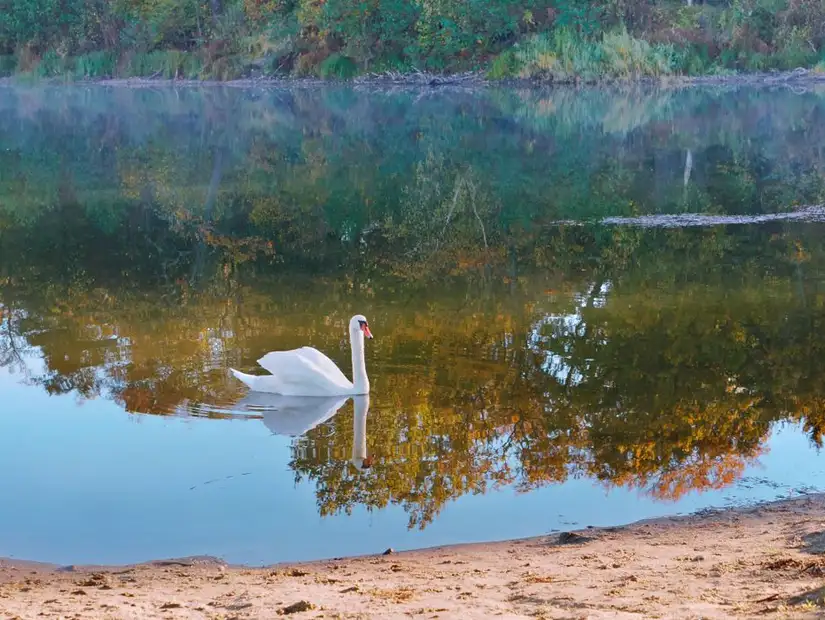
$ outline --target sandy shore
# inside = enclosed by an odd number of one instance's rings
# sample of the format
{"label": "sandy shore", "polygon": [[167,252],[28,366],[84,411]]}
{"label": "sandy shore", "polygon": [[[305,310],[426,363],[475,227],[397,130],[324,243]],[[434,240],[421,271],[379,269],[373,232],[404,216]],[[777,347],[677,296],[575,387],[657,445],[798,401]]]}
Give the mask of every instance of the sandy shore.
{"label": "sandy shore", "polygon": [[636,523],[627,527],[585,530],[577,533],[498,543],[447,547],[410,552],[255,569],[227,566],[208,558],[159,562],[127,567],[58,567],[0,561],[0,618],[197,618],[220,619],[273,618],[286,615],[297,618],[658,618],[812,618],[825,616],[825,496],[817,495],[746,509]]}

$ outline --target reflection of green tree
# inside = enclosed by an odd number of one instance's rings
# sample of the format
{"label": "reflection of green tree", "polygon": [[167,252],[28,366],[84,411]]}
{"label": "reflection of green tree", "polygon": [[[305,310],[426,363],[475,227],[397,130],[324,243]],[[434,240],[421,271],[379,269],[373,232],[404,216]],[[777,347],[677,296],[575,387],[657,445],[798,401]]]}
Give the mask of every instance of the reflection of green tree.
{"label": "reflection of green tree", "polygon": [[[211,219],[216,226],[250,224],[285,251],[305,251],[293,234],[296,223],[307,221],[299,239],[312,246],[327,235],[355,241],[378,222],[393,222],[393,235],[405,234],[409,252],[421,246],[417,235],[434,233],[435,218],[423,220],[409,206],[421,199],[426,213],[440,205],[445,219],[457,188],[468,232],[495,231],[551,220],[592,218],[639,213],[695,211],[736,213],[774,211],[824,199],[821,151],[808,147],[823,140],[821,94],[747,92],[732,98],[711,90],[562,91],[457,93],[416,98],[413,93],[371,94],[349,89],[273,91],[253,101],[244,91],[100,90],[5,89],[0,95],[0,127],[4,148],[0,155],[0,229],[5,221],[29,222],[59,202],[76,200],[101,223],[116,226],[123,202],[150,204],[173,223],[188,215],[203,217],[216,159],[221,156],[221,184]],[[694,161],[687,188],[684,184],[686,152]]]}
{"label": "reflection of green tree", "polygon": [[[349,368],[343,325],[355,310],[369,315],[379,337],[369,348],[375,392],[367,425],[374,468],[358,473],[348,465],[352,439],[352,414],[342,414],[296,441],[292,464],[297,477],[315,481],[322,514],[399,503],[410,513],[411,524],[426,526],[451,499],[507,483],[525,489],[588,474],[610,485],[636,486],[664,499],[729,483],[762,449],[772,422],[799,419],[817,442],[825,428],[821,334],[825,300],[819,282],[825,251],[818,225],[671,230],[550,225],[561,218],[694,209],[710,212],[762,212],[822,198],[821,152],[804,147],[823,133],[819,95],[736,98],[737,104],[707,91],[643,93],[644,115],[620,97],[491,93],[414,101],[407,93],[367,96],[356,91],[276,91],[265,106],[221,91],[170,97],[168,91],[115,91],[118,108],[78,93],[57,110],[36,91],[20,91],[29,107],[0,105],[0,205],[0,364],[24,366],[28,355],[42,356],[46,371],[28,378],[53,393],[112,398],[132,412],[167,413],[201,403],[224,406],[240,395],[240,386],[227,378],[226,366],[249,367],[262,352],[310,343]],[[794,125],[767,132],[764,118],[790,123],[782,105],[798,111]],[[695,111],[718,106],[728,122],[702,120]],[[685,190],[684,150],[696,161]],[[199,115],[227,128],[217,135]],[[395,120],[380,129],[373,119]]]}

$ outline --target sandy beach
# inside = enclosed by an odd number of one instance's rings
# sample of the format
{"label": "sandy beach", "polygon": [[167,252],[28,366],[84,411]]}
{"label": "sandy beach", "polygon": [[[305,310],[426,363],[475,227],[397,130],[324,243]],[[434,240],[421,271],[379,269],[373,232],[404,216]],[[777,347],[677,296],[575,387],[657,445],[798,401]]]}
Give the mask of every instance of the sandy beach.
{"label": "sandy beach", "polygon": [[253,569],[230,566],[209,558],[190,558],[119,567],[60,567],[6,560],[0,562],[0,618],[177,618],[238,619],[289,616],[297,618],[591,618],[813,618],[825,615],[825,495],[811,495],[791,500],[741,509],[641,522],[618,528],[593,529],[522,540],[436,548],[417,551]]}

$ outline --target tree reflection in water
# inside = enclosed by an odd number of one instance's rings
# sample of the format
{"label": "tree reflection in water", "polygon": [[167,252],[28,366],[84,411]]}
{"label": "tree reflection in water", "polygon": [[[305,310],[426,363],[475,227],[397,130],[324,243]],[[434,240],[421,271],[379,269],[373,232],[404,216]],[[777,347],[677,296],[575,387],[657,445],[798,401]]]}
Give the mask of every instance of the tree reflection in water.
{"label": "tree reflection in water", "polygon": [[[763,449],[773,423],[798,420],[818,445],[823,431],[825,252],[821,224],[783,223],[679,229],[557,224],[558,220],[686,210],[739,214],[777,211],[799,202],[823,201],[822,149],[808,148],[825,126],[818,121],[825,107],[817,94],[787,100],[787,93],[730,97],[707,92],[634,93],[608,100],[592,93],[544,107],[527,95],[483,94],[417,102],[406,94],[279,92],[257,107],[239,95],[191,94],[153,104],[151,93],[115,92],[56,107],[38,90],[23,90],[13,106],[0,94],[0,245],[0,364],[48,393],[112,399],[130,413],[227,416],[240,409],[260,417],[277,432],[295,435],[291,465],[297,479],[314,481],[322,515],[399,504],[409,513],[410,526],[425,527],[451,499],[509,484],[526,490],[586,475],[607,485],[640,488],[663,500],[730,484]],[[369,401],[315,407],[257,401],[226,373],[229,366],[249,370],[264,352],[312,344],[349,372],[346,321],[357,311],[381,328],[367,352],[373,390]],[[636,101],[646,114],[619,122],[609,107]],[[772,110],[795,105],[798,127],[781,126],[789,116]],[[216,114],[229,127],[219,134],[207,131],[207,119]],[[710,107],[721,110],[713,123],[697,113]],[[381,134],[371,119],[397,120]],[[759,150],[745,136],[762,131]],[[291,406],[295,419],[274,414]]]}

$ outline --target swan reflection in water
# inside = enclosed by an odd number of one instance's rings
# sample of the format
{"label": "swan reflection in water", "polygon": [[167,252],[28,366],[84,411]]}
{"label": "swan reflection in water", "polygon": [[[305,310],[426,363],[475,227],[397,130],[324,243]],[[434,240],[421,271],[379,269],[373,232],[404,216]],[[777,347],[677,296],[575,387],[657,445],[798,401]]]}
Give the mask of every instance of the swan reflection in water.
{"label": "swan reflection in water", "polygon": [[[317,426],[331,419],[349,400],[350,396],[321,397],[287,396],[252,391],[236,403],[235,407],[261,415],[263,423],[273,434],[297,437],[305,434]],[[351,397],[354,403],[354,430],[351,462],[360,472],[369,469],[372,465],[372,457],[367,454],[366,424],[370,398],[368,394]]]}
{"label": "swan reflection in water", "polygon": [[368,455],[367,450],[366,427],[367,415],[369,407],[369,395],[353,396],[355,416],[353,424],[354,428],[352,453],[351,462],[360,472],[369,469],[372,465],[372,456]]}

